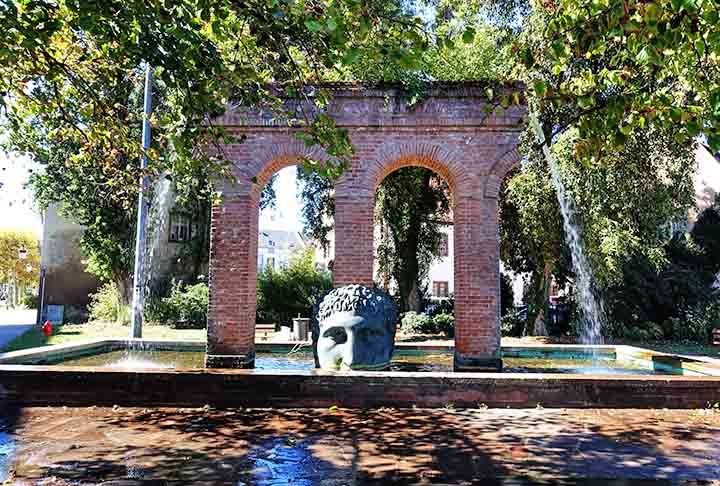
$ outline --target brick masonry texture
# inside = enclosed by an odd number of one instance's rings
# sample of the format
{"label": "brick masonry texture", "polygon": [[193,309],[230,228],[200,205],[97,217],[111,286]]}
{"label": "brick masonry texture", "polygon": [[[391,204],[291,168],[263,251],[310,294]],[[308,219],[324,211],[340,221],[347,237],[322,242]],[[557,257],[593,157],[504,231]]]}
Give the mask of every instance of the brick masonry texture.
{"label": "brick masonry texture", "polygon": [[320,371],[279,372],[248,370],[114,370],[106,368],[0,365],[0,402],[4,405],[37,406],[167,406],[200,407],[207,404],[218,407],[342,407],[355,408],[378,407],[444,407],[451,404],[459,408],[473,408],[483,404],[490,407],[533,408],[540,404],[546,408],[702,408],[720,401],[720,377],[529,374],[360,372],[342,374]]}
{"label": "brick masonry texture", "polygon": [[[408,108],[399,92],[392,89],[381,90],[352,85],[331,87],[333,99],[325,110],[342,127],[347,128],[355,153],[350,169],[336,182],[335,253],[333,276],[335,285],[373,284],[373,214],[376,187],[388,174],[403,167],[420,166],[434,170],[447,181],[452,191],[455,241],[456,366],[470,368],[495,368],[499,363],[499,258],[498,195],[500,184],[507,172],[519,163],[517,145],[526,111],[524,106],[511,106],[499,113],[485,114],[487,102],[484,86],[462,84],[449,85],[434,86],[424,101],[412,109]],[[297,163],[302,156],[323,157],[322,150],[307,147],[294,136],[299,129],[262,111],[236,110],[216,120],[233,134],[246,136],[244,143],[224,145],[225,157],[233,162],[235,181],[222,183],[223,198],[212,211],[210,278],[210,304],[208,324],[208,355],[253,356],[256,296],[258,213],[259,194],[269,178],[280,169]],[[518,87],[504,86],[495,91],[508,91]],[[309,103],[305,108],[311,114],[315,108]]]}

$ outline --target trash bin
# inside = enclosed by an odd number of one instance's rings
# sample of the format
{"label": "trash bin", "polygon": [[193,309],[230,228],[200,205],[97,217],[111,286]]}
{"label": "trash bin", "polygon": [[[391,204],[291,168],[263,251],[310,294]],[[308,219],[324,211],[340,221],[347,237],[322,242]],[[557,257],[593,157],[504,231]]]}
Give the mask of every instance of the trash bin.
{"label": "trash bin", "polygon": [[291,339],[297,341],[308,341],[308,334],[310,319],[308,318],[293,318],[293,326],[292,330]]}

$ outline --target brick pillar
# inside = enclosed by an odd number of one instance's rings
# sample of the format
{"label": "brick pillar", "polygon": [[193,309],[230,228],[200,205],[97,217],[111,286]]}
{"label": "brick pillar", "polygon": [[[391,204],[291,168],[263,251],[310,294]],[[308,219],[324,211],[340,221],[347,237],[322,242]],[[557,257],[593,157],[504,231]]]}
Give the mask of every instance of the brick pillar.
{"label": "brick pillar", "polygon": [[353,194],[349,194],[338,188],[335,198],[336,209],[335,216],[335,252],[333,272],[333,280],[336,287],[351,284],[361,284],[371,286],[373,282],[373,263],[374,259],[373,242],[373,221],[374,195],[368,195],[366,191]]}
{"label": "brick pillar", "polygon": [[212,215],[210,251],[208,328],[206,363],[206,367],[239,368],[254,368],[254,335],[256,304],[257,246],[258,236],[258,213],[257,196],[253,195],[231,196],[212,207]]}
{"label": "brick pillar", "polygon": [[456,370],[475,371],[495,371],[501,369],[502,363],[500,356],[500,281],[499,258],[499,233],[497,207],[497,199],[466,197],[461,196],[456,199],[454,213],[455,263],[455,347],[454,366]]}

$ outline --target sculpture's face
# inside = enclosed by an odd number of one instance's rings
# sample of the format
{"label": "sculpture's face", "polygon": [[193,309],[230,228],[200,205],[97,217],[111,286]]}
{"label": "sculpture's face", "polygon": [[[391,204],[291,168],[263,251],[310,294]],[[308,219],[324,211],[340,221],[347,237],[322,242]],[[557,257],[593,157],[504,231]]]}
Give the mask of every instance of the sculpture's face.
{"label": "sculpture's face", "polygon": [[387,367],[392,357],[394,345],[394,326],[388,325],[381,315],[360,316],[353,312],[335,312],[326,319],[319,323],[319,333],[316,350],[320,368],[325,369],[381,369]]}

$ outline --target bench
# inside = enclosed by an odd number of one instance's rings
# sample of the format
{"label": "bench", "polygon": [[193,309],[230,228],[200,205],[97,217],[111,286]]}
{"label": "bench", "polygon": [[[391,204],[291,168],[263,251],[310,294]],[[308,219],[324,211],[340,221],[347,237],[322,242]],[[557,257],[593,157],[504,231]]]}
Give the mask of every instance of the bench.
{"label": "bench", "polygon": [[275,333],[275,324],[255,324],[255,336],[259,336],[263,339],[267,339],[271,335]]}

